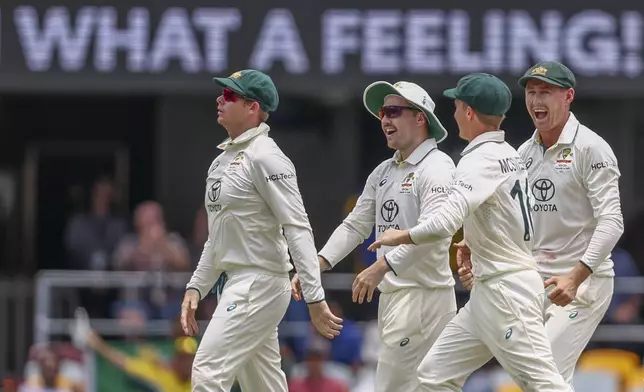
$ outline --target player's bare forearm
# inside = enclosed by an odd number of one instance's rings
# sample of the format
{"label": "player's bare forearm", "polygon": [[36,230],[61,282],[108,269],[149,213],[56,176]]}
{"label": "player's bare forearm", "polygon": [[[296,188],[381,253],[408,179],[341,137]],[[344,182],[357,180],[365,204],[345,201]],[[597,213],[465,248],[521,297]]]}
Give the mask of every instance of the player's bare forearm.
{"label": "player's bare forearm", "polygon": [[125,368],[125,364],[127,360],[127,355],[120,351],[114,348],[109,345],[95,332],[93,332],[89,339],[88,345],[96,352],[106,359],[114,365],[122,369]]}
{"label": "player's bare forearm", "polygon": [[574,283],[578,286],[582,284],[592,273],[589,267],[580,262],[568,273]]}
{"label": "player's bare forearm", "polygon": [[318,256],[318,260],[320,268],[321,271],[323,272],[331,269],[332,267],[330,263],[323,257],[322,256]]}

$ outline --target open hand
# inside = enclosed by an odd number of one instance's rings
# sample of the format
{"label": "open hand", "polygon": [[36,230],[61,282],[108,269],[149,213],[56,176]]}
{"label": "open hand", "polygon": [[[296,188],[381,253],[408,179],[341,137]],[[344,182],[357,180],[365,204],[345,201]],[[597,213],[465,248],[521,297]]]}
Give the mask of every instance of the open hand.
{"label": "open hand", "polygon": [[371,302],[375,290],[383,279],[386,273],[390,271],[389,267],[383,257],[382,257],[369,267],[356,276],[352,286],[353,297],[352,295],[353,302],[362,304],[366,296],[367,302]]}
{"label": "open hand", "polygon": [[198,331],[198,325],[196,321],[195,314],[199,304],[200,296],[199,291],[192,289],[190,289],[185,292],[181,308],[181,325],[184,332],[187,336],[194,336]]}
{"label": "open hand", "polygon": [[300,281],[299,276],[296,272],[291,280],[291,292],[292,296],[296,301],[300,301],[303,296]]}
{"label": "open hand", "polygon": [[325,300],[317,303],[308,304],[309,313],[313,324],[321,335],[330,339],[332,339],[340,334],[340,330],[343,328],[341,324],[343,320],[333,314],[330,310]]}

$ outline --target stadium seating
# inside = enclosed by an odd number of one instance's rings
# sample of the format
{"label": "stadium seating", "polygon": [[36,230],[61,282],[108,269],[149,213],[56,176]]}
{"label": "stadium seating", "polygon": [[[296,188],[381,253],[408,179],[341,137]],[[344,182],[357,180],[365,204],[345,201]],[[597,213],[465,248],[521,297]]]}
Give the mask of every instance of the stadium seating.
{"label": "stadium seating", "polygon": [[613,349],[596,349],[584,352],[581,357],[578,363],[577,370],[581,372],[599,372],[612,374],[618,378],[619,382],[620,390],[626,387],[627,380],[630,380],[633,376],[641,367],[641,360],[637,354],[628,351]]}
{"label": "stadium seating", "polygon": [[579,371],[574,374],[573,384],[576,391],[601,392],[620,392],[620,378],[613,373],[595,370],[596,371]]}
{"label": "stadium seating", "polygon": [[644,367],[638,368],[638,370],[631,374],[630,378],[626,382],[626,392],[640,392],[644,391]]}

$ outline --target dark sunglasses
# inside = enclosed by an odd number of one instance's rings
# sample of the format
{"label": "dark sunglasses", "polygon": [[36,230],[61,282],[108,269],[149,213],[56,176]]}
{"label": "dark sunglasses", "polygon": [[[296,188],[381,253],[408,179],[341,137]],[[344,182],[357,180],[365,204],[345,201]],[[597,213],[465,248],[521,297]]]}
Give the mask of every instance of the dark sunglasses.
{"label": "dark sunglasses", "polygon": [[239,100],[249,100],[249,99],[229,88],[224,88],[222,94],[224,101],[229,102],[235,102]]}
{"label": "dark sunglasses", "polygon": [[379,109],[379,118],[382,119],[386,116],[391,119],[396,118],[401,116],[404,110],[418,111],[420,110],[414,107],[400,106],[384,106]]}

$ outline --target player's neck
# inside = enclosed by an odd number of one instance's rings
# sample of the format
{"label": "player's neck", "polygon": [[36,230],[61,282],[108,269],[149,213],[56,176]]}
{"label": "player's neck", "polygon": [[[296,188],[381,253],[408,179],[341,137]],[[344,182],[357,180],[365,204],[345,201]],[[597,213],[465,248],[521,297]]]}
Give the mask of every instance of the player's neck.
{"label": "player's neck", "polygon": [[479,136],[486,133],[499,131],[499,129],[481,128],[477,130],[472,130],[469,134],[467,139],[465,139],[469,142],[471,142]]}
{"label": "player's neck", "polygon": [[541,142],[547,149],[554,145],[558,140],[569,118],[569,113],[562,121],[558,122],[555,126],[548,128],[537,128],[538,135]]}
{"label": "player's neck", "polygon": [[231,140],[234,140],[240,136],[247,131],[251,129],[257,128],[259,125],[259,123],[253,122],[252,123],[240,124],[236,126],[233,126],[226,128],[227,133]]}
{"label": "player's neck", "polygon": [[424,139],[417,140],[408,147],[398,150],[401,158],[401,160],[405,160],[428,138],[422,138]]}

